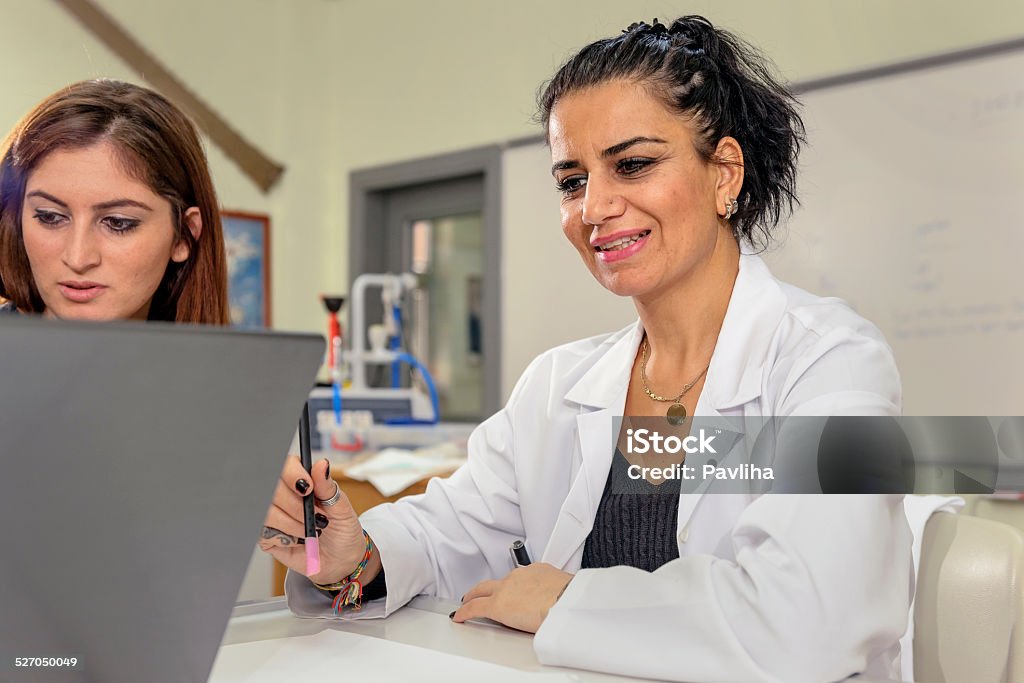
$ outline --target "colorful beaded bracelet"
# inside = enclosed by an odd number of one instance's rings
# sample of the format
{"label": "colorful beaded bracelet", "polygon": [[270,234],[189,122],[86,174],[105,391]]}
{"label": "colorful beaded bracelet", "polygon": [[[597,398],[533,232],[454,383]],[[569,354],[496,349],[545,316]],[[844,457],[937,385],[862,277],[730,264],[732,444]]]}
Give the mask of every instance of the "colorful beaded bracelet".
{"label": "colorful beaded bracelet", "polygon": [[350,606],[357,611],[361,608],[361,603],[363,592],[363,585],[358,579],[365,568],[373,552],[374,546],[368,534],[364,530],[363,534],[366,541],[366,547],[363,558],[352,573],[340,581],[328,584],[313,583],[317,588],[327,591],[340,591],[333,601],[332,606],[335,615],[339,615],[344,606]]}

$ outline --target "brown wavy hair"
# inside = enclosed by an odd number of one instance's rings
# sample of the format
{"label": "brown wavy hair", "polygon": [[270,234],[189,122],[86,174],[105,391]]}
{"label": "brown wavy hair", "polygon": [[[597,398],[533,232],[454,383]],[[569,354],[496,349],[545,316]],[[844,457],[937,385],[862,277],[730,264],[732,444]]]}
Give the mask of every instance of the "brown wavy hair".
{"label": "brown wavy hair", "polygon": [[[195,127],[188,117],[163,96],[142,86],[113,80],[92,80],[69,85],[45,99],[14,128],[0,148],[0,297],[10,300],[20,311],[41,313],[46,308],[35,285],[23,241],[21,218],[27,179],[35,167],[51,152],[62,148],[81,149],[104,141],[113,144],[126,171],[171,203],[176,239],[185,240],[191,249],[187,260],[181,263],[170,262],[150,305],[149,320],[227,325],[229,318],[227,294],[227,264],[219,208],[204,151]],[[194,238],[184,219],[187,208],[198,207],[203,225],[198,239]]]}

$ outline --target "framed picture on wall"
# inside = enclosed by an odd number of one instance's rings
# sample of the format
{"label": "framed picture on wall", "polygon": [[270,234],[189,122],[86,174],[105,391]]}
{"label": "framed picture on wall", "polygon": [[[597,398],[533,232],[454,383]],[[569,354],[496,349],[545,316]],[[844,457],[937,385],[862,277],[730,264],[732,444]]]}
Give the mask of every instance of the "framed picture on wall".
{"label": "framed picture on wall", "polygon": [[230,317],[232,325],[243,328],[262,328],[271,326],[270,287],[270,221],[267,215],[233,211],[221,211],[228,265]]}

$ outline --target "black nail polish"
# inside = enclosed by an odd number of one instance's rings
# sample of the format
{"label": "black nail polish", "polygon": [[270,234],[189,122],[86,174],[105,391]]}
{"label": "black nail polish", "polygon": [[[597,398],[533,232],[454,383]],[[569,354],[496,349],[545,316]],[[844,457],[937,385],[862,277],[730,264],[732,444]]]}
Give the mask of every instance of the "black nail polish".
{"label": "black nail polish", "polygon": [[464,603],[465,601],[465,595],[463,595],[460,599],[460,603]]}
{"label": "black nail polish", "polygon": [[318,528],[318,529],[314,530],[316,531],[316,536],[319,537],[320,537],[323,532],[323,530]]}
{"label": "black nail polish", "polygon": [[297,543],[300,545],[304,545],[305,543],[305,538],[301,537],[300,536],[297,540]]}
{"label": "black nail polish", "polygon": [[295,486],[300,494],[305,495],[309,491],[310,485],[305,479],[301,479],[296,482]]}
{"label": "black nail polish", "polygon": [[330,468],[330,462],[325,457],[325,461],[327,464],[325,472],[325,480],[329,480],[331,479]]}
{"label": "black nail polish", "polygon": [[453,611],[449,614],[449,618],[452,619],[453,619],[454,615],[455,615],[455,611]]}
{"label": "black nail polish", "polygon": [[328,525],[328,520],[325,515],[316,512],[315,517],[315,526],[319,529],[325,529]]}

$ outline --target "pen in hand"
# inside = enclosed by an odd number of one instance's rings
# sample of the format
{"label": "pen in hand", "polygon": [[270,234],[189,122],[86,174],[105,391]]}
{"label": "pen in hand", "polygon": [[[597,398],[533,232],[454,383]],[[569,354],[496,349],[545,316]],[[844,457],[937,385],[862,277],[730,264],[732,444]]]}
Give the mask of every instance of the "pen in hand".
{"label": "pen in hand", "polygon": [[[312,576],[320,573],[320,562],[318,540],[316,533],[314,501],[314,494],[311,490],[303,499],[304,527],[306,555],[306,576]],[[302,466],[306,472],[310,472],[312,465],[311,457],[309,408],[307,402],[303,407],[299,430],[300,460]]]}

